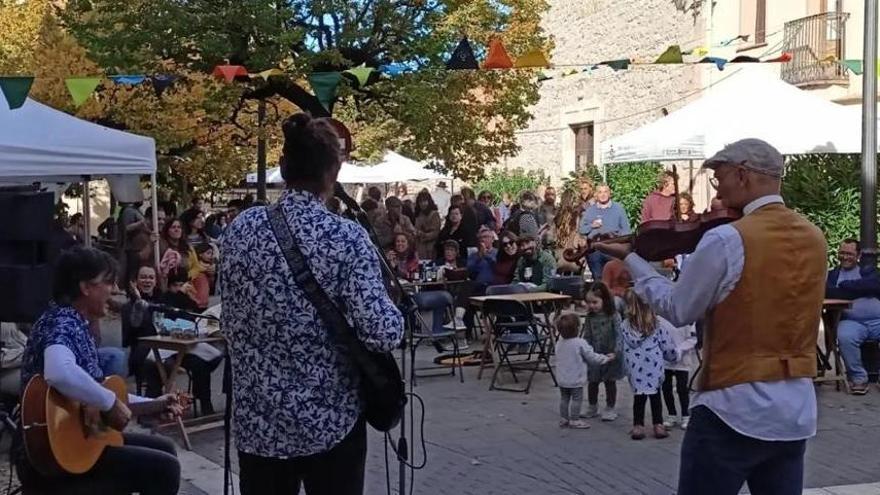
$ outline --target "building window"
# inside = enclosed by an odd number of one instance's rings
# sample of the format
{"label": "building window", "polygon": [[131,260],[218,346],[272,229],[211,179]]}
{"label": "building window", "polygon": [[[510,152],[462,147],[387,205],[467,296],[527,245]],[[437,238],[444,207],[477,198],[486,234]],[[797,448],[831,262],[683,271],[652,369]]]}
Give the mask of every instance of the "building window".
{"label": "building window", "polygon": [[766,0],[756,0],[756,12],[755,25],[754,44],[761,44],[766,42]]}
{"label": "building window", "polygon": [[575,171],[582,171],[594,163],[594,126],[592,122],[590,123],[581,124],[570,126],[575,136]]}
{"label": "building window", "polygon": [[742,0],[740,4],[741,8],[740,15],[740,35],[750,35],[749,41],[753,45],[760,45],[766,43],[766,0]]}

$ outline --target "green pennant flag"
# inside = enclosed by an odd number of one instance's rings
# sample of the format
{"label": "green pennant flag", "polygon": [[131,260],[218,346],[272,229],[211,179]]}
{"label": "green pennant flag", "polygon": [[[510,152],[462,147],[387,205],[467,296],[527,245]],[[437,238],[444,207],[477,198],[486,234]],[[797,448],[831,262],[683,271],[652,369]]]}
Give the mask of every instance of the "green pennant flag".
{"label": "green pennant flag", "polygon": [[318,72],[309,75],[308,80],[316,96],[320,102],[326,109],[332,113],[332,106],[336,96],[338,85],[341,79],[341,73],[337,72]]}
{"label": "green pennant flag", "polygon": [[362,88],[366,86],[369,80],[370,76],[374,70],[372,67],[368,67],[364,65],[347,70],[343,72],[352,76],[356,79],[358,83],[358,87]]}
{"label": "green pennant flag", "polygon": [[101,82],[101,78],[95,77],[79,77],[75,78],[69,78],[65,79],[65,83],[76,107],[81,106],[90,96]]}
{"label": "green pennant flag", "polygon": [[623,70],[627,70],[630,64],[630,59],[620,59],[618,60],[604,61],[597,65],[606,65],[610,67],[615,71]]}
{"label": "green pennant flag", "polygon": [[843,60],[842,64],[850,70],[853,74],[860,75],[863,73],[863,67],[862,60],[855,60],[852,59],[848,60]]}
{"label": "green pennant flag", "polygon": [[4,77],[0,77],[0,89],[5,97],[11,111],[21,107],[26,100],[34,80],[34,76],[8,76]]}
{"label": "green pennant flag", "polygon": [[657,64],[679,64],[683,62],[681,49],[679,45],[672,45],[667,48],[665,52],[658,57],[654,63]]}

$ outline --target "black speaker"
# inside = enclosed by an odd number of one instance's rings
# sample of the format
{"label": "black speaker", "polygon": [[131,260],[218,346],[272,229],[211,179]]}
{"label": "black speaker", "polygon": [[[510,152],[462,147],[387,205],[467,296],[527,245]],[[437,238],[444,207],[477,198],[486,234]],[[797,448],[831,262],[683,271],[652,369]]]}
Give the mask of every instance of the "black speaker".
{"label": "black speaker", "polygon": [[54,194],[50,192],[7,190],[0,190],[0,321],[23,322],[33,322],[47,308],[51,297],[52,277],[51,261],[54,257],[52,248],[54,204]]}

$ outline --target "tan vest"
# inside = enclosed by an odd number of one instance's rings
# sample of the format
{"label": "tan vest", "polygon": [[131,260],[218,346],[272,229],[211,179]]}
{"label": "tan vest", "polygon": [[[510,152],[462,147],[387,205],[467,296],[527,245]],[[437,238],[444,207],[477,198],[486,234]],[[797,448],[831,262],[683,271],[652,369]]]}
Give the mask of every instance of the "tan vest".
{"label": "tan vest", "polygon": [[821,231],[800,215],[781,204],[775,203],[762,207],[732,224],[742,237],[745,257],[742,275],[731,293],[709,313],[704,344],[704,360],[698,381],[700,390],[712,390],[748,382],[769,381],[816,376],[816,349],[820,316],[823,302],[827,265],[827,244]]}

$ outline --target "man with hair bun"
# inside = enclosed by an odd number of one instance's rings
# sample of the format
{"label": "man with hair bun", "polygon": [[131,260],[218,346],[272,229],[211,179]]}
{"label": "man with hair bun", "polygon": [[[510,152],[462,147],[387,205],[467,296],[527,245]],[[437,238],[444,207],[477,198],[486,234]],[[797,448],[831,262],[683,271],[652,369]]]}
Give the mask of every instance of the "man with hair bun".
{"label": "man with hair bun", "polygon": [[[366,452],[366,429],[355,370],[349,356],[337,346],[333,335],[338,329],[329,329],[295,279],[270,225],[267,208],[255,207],[242,212],[223,234],[220,283],[223,299],[221,323],[226,332],[233,369],[234,420],[240,467],[240,488],[243,495],[295,494],[303,484],[308,495],[323,494],[346,495],[363,493]],[[397,347],[403,335],[402,316],[385,291],[378,257],[366,231],[360,225],[327,211],[325,200],[331,197],[342,160],[339,140],[330,122],[301,113],[288,118],[283,124],[284,142],[281,171],[287,186],[277,204],[296,244],[320,287],[346,314],[346,318],[367,350],[389,352]]]}

